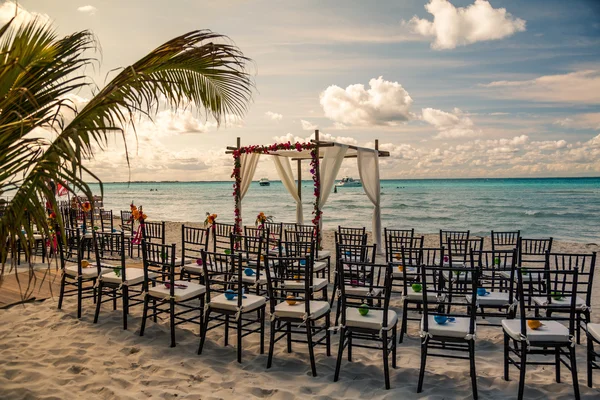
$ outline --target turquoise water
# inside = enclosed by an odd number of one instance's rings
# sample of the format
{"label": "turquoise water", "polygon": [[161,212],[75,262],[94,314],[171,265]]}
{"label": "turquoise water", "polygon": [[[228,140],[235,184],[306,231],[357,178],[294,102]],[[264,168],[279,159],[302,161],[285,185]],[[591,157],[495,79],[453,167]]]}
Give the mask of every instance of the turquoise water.
{"label": "turquoise water", "polygon": [[[583,242],[600,242],[600,178],[550,178],[546,179],[471,179],[449,180],[382,180],[382,223],[384,227],[413,227],[420,233],[433,233],[441,229],[470,229],[473,234],[489,234],[490,230],[509,230],[520,229],[527,236],[546,236]],[[132,200],[143,207],[150,219],[160,220],[202,222],[207,212],[219,214],[218,221],[233,222],[232,182],[182,182],[177,183],[105,183],[105,207],[115,211],[127,209]],[[361,188],[339,188],[337,193],[332,193],[324,209],[324,228],[334,228],[338,226],[371,226],[372,205]],[[272,182],[270,187],[261,187],[257,182],[253,182],[243,202],[243,212],[246,224],[253,224],[256,215],[261,211],[273,216],[276,221],[290,222],[295,220],[295,203],[280,182]],[[305,181],[302,194],[305,220],[310,221],[313,199],[311,181]]]}

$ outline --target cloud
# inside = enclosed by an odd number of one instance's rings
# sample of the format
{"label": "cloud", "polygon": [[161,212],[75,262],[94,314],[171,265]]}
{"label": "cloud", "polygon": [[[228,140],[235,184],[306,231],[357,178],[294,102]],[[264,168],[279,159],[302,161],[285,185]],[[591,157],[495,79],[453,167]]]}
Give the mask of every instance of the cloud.
{"label": "cloud", "polygon": [[600,130],[600,113],[588,113],[584,114],[577,114],[567,118],[561,119],[554,121],[554,124],[559,125],[566,128],[585,129],[589,129]]}
{"label": "cloud", "polygon": [[[314,133],[307,137],[302,137],[287,133],[286,135],[273,137],[273,140],[277,143],[284,143],[289,142],[293,143],[298,142],[308,142],[316,138]],[[322,141],[329,141],[358,146],[358,142],[355,138],[339,136],[336,136],[322,132],[320,132],[319,139]]]}
{"label": "cloud", "polygon": [[77,11],[90,15],[95,15],[97,8],[91,5],[86,5],[77,8]]}
{"label": "cloud", "polygon": [[441,110],[430,108],[423,108],[421,119],[435,127],[440,132],[433,138],[440,139],[450,139],[474,137],[480,135],[481,132],[475,129],[473,121],[459,109],[455,108],[452,113],[445,112]]}
{"label": "cloud", "polygon": [[349,85],[345,90],[333,84],[320,94],[320,102],[326,117],[337,123],[348,125],[364,126],[371,125],[386,125],[391,126],[396,125],[400,122],[408,120],[412,117],[410,111],[413,100],[405,89],[397,82],[386,81],[381,77],[369,81],[369,89],[365,89],[364,85],[360,84]]}
{"label": "cloud", "polygon": [[268,111],[264,114],[271,120],[276,121],[280,121],[283,119],[283,115],[281,114],[270,111]]}
{"label": "cloud", "polygon": [[464,7],[457,8],[447,0],[431,0],[425,7],[426,11],[433,15],[433,21],[419,18],[415,15],[405,24],[415,33],[421,36],[435,38],[431,45],[434,50],[453,49],[459,46],[465,46],[477,42],[502,39],[510,36],[517,32],[525,31],[526,20],[514,17],[503,8],[494,9],[487,0],[475,0],[474,4]]}
{"label": "cloud", "polygon": [[496,81],[485,84],[480,84],[480,86],[494,90],[503,97],[515,98],[545,102],[596,104],[600,103],[600,70],[584,70],[558,75],[548,75],[539,77],[531,80],[511,81]]}
{"label": "cloud", "polygon": [[13,24],[14,27],[20,26],[21,24],[26,23],[36,18],[40,21],[44,23],[49,23],[51,20],[48,15],[35,12],[30,12],[25,9],[20,5],[13,1],[6,1],[0,5],[0,25],[4,25],[11,20],[11,18],[15,17]]}
{"label": "cloud", "polygon": [[315,125],[310,122],[305,120],[301,120],[301,125],[303,130],[314,130],[318,129],[318,125]]}

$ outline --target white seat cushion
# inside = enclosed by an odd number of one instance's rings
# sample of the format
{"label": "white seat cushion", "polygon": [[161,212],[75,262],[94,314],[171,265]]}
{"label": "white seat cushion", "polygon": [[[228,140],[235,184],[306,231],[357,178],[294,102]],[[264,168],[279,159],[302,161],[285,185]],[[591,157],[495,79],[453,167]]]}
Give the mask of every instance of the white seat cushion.
{"label": "white seat cushion", "polygon": [[[238,301],[236,296],[231,300],[227,300],[224,294],[222,294],[215,297],[211,300],[209,304],[210,308],[217,309],[232,311],[237,311],[237,307]],[[266,299],[264,297],[250,294],[245,294],[242,300],[242,306],[243,312],[248,312],[256,309],[260,307],[266,303]]]}
{"label": "white seat cushion", "polygon": [[[469,333],[470,318],[466,317],[456,317],[454,322],[449,321],[444,324],[438,324],[435,320],[433,315],[428,315],[428,333],[434,337],[443,337],[466,338]],[[424,330],[423,323],[423,317],[421,323],[421,329]],[[474,329],[474,334],[476,330],[476,323]]]}
{"label": "white seat cushion", "polygon": [[[423,300],[423,292],[415,292],[411,286],[407,286],[407,292],[404,296],[409,300],[414,301],[418,301],[422,302]],[[437,303],[437,292],[428,292],[427,295],[427,299],[429,303]]]}
{"label": "white seat cushion", "polygon": [[[488,292],[489,294],[483,296],[477,295],[477,301],[480,306],[505,306],[509,305],[509,293],[503,292]],[[465,298],[467,303],[471,303],[472,299],[471,295],[466,295]]]}
{"label": "white seat cushion", "polygon": [[600,341],[600,323],[588,323],[587,326],[587,331],[595,340]]}
{"label": "white seat cushion", "polygon": [[325,262],[320,261],[316,261],[314,264],[313,268],[313,272],[319,272],[323,270],[327,267],[327,263]]}
{"label": "white seat cushion", "polygon": [[[523,281],[526,282],[533,280],[535,282],[543,279],[543,273],[539,271],[533,271],[529,270],[526,274],[522,274]],[[502,277],[506,279],[510,279],[511,272],[509,271],[502,271],[498,274]],[[514,280],[517,281],[518,279],[518,274],[521,273],[517,270],[514,275]]]}
{"label": "white seat cushion", "polygon": [[[305,314],[305,302],[300,301],[293,305],[291,305],[284,301],[275,307],[275,316],[281,318],[292,318],[303,319]],[[309,317],[311,319],[316,319],[329,312],[330,308],[328,301],[310,301],[309,305],[311,313]]]}
{"label": "white seat cushion", "polygon": [[[304,281],[296,281],[290,280],[283,282],[283,287],[290,290],[303,290],[305,286]],[[327,286],[329,280],[322,278],[313,278],[313,283],[312,290],[317,291],[322,289]]]}
{"label": "white seat cushion", "polygon": [[[143,269],[139,268],[126,268],[125,274],[127,279],[123,284],[126,285],[135,285],[143,282],[144,278],[144,273]],[[116,284],[121,284],[122,280],[121,275],[117,276],[116,272],[114,271],[103,273],[100,279],[104,282]],[[149,278],[155,278],[158,274],[149,270],[148,275]]]}
{"label": "white seat cushion", "polygon": [[387,326],[383,328],[383,310],[369,310],[367,315],[363,316],[359,313],[358,308],[352,307],[346,307],[346,326],[373,330],[378,331],[382,329],[388,330],[394,327],[398,319],[396,312],[392,310],[388,310],[387,319]]}
{"label": "white seat cushion", "polygon": [[[546,306],[551,307],[555,306],[556,307],[566,308],[570,307],[571,301],[571,297],[567,296],[560,300],[556,300],[552,298],[549,305],[547,297],[534,297],[533,300],[536,305],[546,307]],[[586,306],[585,301],[581,297],[577,296],[576,299],[576,308],[580,309]]]}
{"label": "white seat cushion", "polygon": [[354,286],[347,286],[349,287],[345,287],[345,293],[349,295],[356,296],[378,296],[381,294],[382,290],[381,288],[374,288],[371,292],[370,288],[366,287]]}
{"label": "white seat cushion", "polygon": [[[543,325],[536,330],[533,330],[526,325],[526,336],[530,343],[537,341],[552,342],[569,342],[569,332],[567,328],[558,322],[556,321],[546,320],[548,321],[542,321]],[[521,334],[521,319],[513,319],[511,320],[502,320],[502,326],[505,332],[515,340],[521,340],[520,334]]]}
{"label": "white seat cushion", "polygon": [[[462,271],[452,271],[452,279],[456,281],[462,281],[460,282],[466,281],[470,281],[471,279],[471,273],[467,273]],[[450,271],[443,271],[443,273],[444,279],[449,280],[450,278]]]}
{"label": "white seat cushion", "polygon": [[331,251],[319,251],[318,258],[316,259],[320,260],[325,259],[331,256]]}
{"label": "white seat cushion", "polygon": [[[193,261],[182,266],[183,269],[188,272],[192,274],[199,275],[203,275],[204,273],[203,267],[200,265],[198,265],[196,261]],[[208,263],[207,267],[209,271],[209,272],[214,271],[216,271],[216,268],[210,263]]]}
{"label": "white seat cushion", "polygon": [[[395,279],[403,278],[403,272],[397,267],[399,266],[395,266],[392,273],[392,277]],[[407,276],[407,278],[411,278],[411,275],[414,279],[414,277],[417,273],[417,269],[414,267],[405,267]]]}
{"label": "white seat cushion", "polygon": [[[98,271],[96,265],[89,266],[82,269],[82,278],[93,278],[98,277]],[[65,268],[65,274],[69,276],[76,277],[78,273],[77,265],[73,265]],[[101,275],[108,272],[113,270],[111,269],[101,268],[100,273]]]}
{"label": "white seat cushion", "polygon": [[[175,301],[178,302],[183,301],[202,295],[206,292],[205,286],[190,282],[177,280],[175,282],[176,285],[185,285],[185,288],[181,287],[175,286],[174,293]],[[166,299],[170,299],[170,288],[167,288],[164,284],[160,283],[153,287],[149,287],[148,294],[154,297]]]}

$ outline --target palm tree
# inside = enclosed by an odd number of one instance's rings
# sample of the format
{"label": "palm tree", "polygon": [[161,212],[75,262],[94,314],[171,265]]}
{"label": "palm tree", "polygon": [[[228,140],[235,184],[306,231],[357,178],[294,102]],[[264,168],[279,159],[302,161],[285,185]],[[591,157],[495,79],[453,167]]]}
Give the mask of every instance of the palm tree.
{"label": "palm tree", "polygon": [[[225,37],[207,30],[193,31],[170,40],[130,66],[121,69],[107,85],[98,90],[85,74],[85,69],[98,62],[89,53],[98,49],[95,39],[90,31],[77,32],[62,38],[48,25],[36,19],[18,27],[12,27],[14,19],[0,29],[0,192],[12,193],[0,219],[0,245],[0,253],[3,275],[6,257],[18,241],[25,243],[33,237],[32,222],[46,238],[50,236],[47,207],[55,211],[61,231],[64,227],[50,182],[59,183],[92,199],[91,189],[84,180],[85,173],[103,184],[84,164],[99,149],[106,149],[108,138],[118,135],[124,136],[126,127],[134,125],[134,118],[151,117],[162,107],[178,108],[192,106],[221,123],[229,115],[242,116],[252,96],[253,82],[246,69],[249,59]],[[96,95],[79,111],[66,95],[86,88]],[[70,121],[62,117],[66,110],[75,114]]]}

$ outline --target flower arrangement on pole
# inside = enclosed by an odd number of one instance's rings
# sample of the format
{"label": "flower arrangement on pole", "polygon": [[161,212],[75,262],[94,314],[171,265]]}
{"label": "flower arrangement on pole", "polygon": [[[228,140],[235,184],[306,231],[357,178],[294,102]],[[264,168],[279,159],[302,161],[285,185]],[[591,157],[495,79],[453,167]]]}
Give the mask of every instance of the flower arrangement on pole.
{"label": "flower arrangement on pole", "polygon": [[142,230],[144,226],[144,223],[147,218],[147,216],[143,211],[142,205],[139,208],[132,202],[130,206],[131,211],[131,215],[130,220],[139,222],[138,228],[132,240],[132,244],[140,244],[142,239]]}
{"label": "flower arrangement on pole", "polygon": [[215,221],[218,215],[216,214],[212,214],[208,212],[206,214],[206,218],[204,222],[205,227],[214,227]]}
{"label": "flower arrangement on pole", "polygon": [[257,228],[261,230],[264,228],[264,224],[267,222],[271,222],[273,221],[273,217],[271,216],[267,216],[263,213],[265,212],[260,212],[257,216],[255,223],[255,226],[257,226]]}

